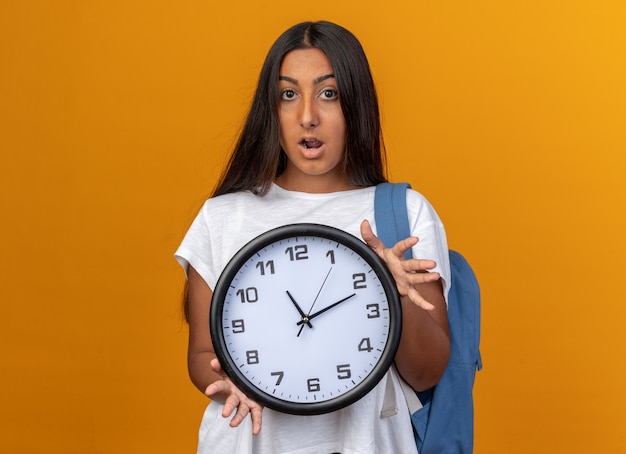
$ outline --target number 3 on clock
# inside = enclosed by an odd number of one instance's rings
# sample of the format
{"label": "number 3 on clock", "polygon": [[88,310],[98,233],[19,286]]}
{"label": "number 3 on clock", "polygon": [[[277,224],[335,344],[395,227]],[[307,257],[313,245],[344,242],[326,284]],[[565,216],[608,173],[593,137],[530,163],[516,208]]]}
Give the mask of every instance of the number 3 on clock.
{"label": "number 3 on clock", "polygon": [[211,303],[209,323],[214,350],[225,372],[236,385],[251,398],[272,409],[298,415],[322,414],[350,405],[368,393],[383,377],[394,360],[401,334],[401,305],[395,282],[383,262],[363,241],[348,233],[331,227],[314,224],[292,224],[263,233],[241,248],[226,266],[216,284]]}

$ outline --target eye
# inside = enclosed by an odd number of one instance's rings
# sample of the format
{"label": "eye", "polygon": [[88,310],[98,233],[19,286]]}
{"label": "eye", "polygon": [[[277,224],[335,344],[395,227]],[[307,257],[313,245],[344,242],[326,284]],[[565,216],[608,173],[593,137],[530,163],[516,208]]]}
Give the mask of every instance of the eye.
{"label": "eye", "polygon": [[320,95],[323,99],[329,100],[333,100],[338,98],[338,94],[337,90],[330,88],[329,88],[322,90],[322,91]]}
{"label": "eye", "polygon": [[291,100],[295,98],[296,97],[296,93],[294,90],[290,89],[286,89],[281,92],[281,99],[284,100]]}

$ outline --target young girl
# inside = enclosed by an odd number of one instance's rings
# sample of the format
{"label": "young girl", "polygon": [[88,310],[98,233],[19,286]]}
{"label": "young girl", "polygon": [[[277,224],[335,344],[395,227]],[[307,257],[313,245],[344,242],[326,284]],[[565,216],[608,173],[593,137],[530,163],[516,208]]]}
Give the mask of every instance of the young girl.
{"label": "young girl", "polygon": [[[188,274],[185,311],[189,324],[188,368],[192,382],[211,399],[201,423],[198,453],[230,453],[312,454],[327,453],[360,454],[417,452],[400,379],[419,392],[436,384],[448,363],[449,341],[446,308],[449,271],[445,230],[433,208],[420,194],[410,189],[406,196],[413,236],[387,249],[374,234],[374,185],[385,181],[384,156],[377,98],[367,59],[358,40],[346,29],[328,22],[300,23],[283,33],[272,46],[263,65],[251,109],[227,167],[212,197],[205,203],[175,255]],[[273,411],[248,398],[223,372],[213,350],[208,327],[212,290],[228,261],[245,244],[262,233],[279,226],[302,222],[325,224],[361,237],[385,261],[397,284],[403,307],[402,335],[394,366],[373,390],[357,402],[333,413],[311,416],[296,416]],[[395,415],[380,416],[389,379],[399,410]],[[416,259],[403,260],[402,256],[410,247]]]}

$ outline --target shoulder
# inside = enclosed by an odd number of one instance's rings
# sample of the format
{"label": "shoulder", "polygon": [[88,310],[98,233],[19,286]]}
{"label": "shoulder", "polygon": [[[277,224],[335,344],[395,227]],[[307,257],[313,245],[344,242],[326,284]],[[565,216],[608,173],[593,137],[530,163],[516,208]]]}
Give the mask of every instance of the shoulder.
{"label": "shoulder", "polygon": [[208,198],[203,204],[200,210],[200,214],[207,215],[214,215],[226,211],[232,211],[242,205],[250,204],[259,199],[259,197],[249,191],[238,192],[230,193]]}
{"label": "shoulder", "polygon": [[441,223],[441,221],[434,207],[423,194],[411,188],[407,188],[407,193],[406,197],[407,203],[407,207],[409,214],[417,217],[418,218],[426,218]]}

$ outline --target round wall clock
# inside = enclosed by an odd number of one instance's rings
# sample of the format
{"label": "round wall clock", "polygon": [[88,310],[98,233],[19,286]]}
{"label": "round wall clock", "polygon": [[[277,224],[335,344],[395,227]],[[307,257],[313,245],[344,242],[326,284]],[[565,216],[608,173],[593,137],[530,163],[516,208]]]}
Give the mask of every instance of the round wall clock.
{"label": "round wall clock", "polygon": [[216,354],[224,370],[234,383],[251,398],[268,407],[282,412],[301,415],[322,414],[350,405],[368,393],[381,379],[392,363],[400,340],[401,330],[401,305],[394,280],[381,259],[362,241],[350,234],[332,227],[315,224],[292,224],[268,231],[249,242],[228,262],[215,287],[210,312],[210,331]]}

